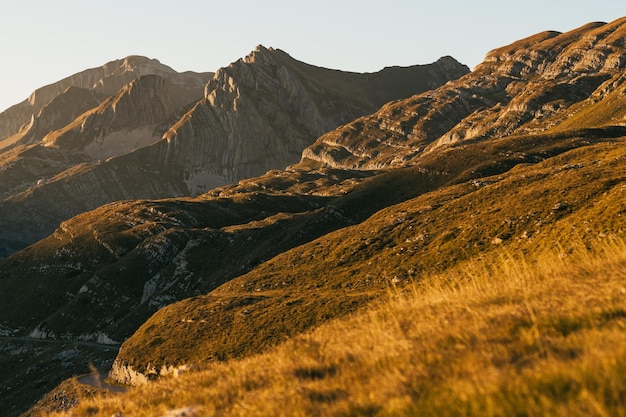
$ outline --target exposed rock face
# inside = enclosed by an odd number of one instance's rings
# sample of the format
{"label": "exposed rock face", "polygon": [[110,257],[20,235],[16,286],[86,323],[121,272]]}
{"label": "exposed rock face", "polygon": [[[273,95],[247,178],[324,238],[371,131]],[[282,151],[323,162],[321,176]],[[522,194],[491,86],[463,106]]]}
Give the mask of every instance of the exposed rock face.
{"label": "exposed rock face", "polygon": [[191,91],[186,94],[174,95],[170,91],[174,85],[158,75],[149,75],[140,77],[123,87],[119,92],[66,126],[45,136],[42,141],[43,146],[84,151],[93,159],[105,159],[113,156],[122,155],[160,140],[167,123],[185,105],[191,103],[196,96]]}
{"label": "exposed rock face", "polygon": [[37,115],[33,115],[28,127],[21,132],[21,135],[15,135],[16,142],[20,144],[35,144],[41,142],[44,136],[51,132],[64,127],[70,122],[75,119],[87,110],[98,106],[100,102],[100,96],[91,89],[70,86],[62,93],[55,97],[40,110]]}
{"label": "exposed rock face", "polygon": [[[82,73],[37,92],[31,101],[36,104],[46,97],[54,97],[24,129],[5,141],[12,145],[0,154],[0,192],[4,198],[0,210],[0,257],[40,239],[52,232],[63,220],[106,203],[124,199],[149,199],[197,195],[212,188],[297,162],[302,150],[324,132],[374,110],[388,99],[406,97],[444,83],[467,72],[468,68],[448,57],[430,65],[386,69],[374,74],[347,73],[315,67],[296,61],[281,51],[260,47],[249,56],[218,71],[209,82],[209,74],[177,73],[155,61],[134,57]],[[73,86],[56,96],[61,86],[71,82],[95,83],[91,90]],[[131,76],[137,76],[107,98],[101,95]]]}
{"label": "exposed rock face", "polygon": [[[303,153],[303,158],[317,161],[335,167],[362,169],[373,169],[403,165],[417,158],[424,150],[469,139],[489,139],[514,134],[535,133],[558,128],[562,124],[568,128],[576,128],[572,115],[590,108],[613,92],[624,93],[626,18],[608,24],[593,23],[567,33],[545,32],[490,52],[483,63],[470,74],[436,89],[399,102],[388,104],[375,114],[363,118],[323,136]],[[586,110],[587,114],[595,113],[593,126],[625,123],[626,110],[622,107],[607,109],[608,100],[592,111]]]}
{"label": "exposed rock face", "polygon": [[168,144],[168,156],[186,168],[187,182],[192,193],[198,193],[214,187],[261,174],[271,169],[281,168],[299,161],[302,150],[322,134],[362,115],[371,113],[388,101],[409,96],[433,88],[467,73],[468,68],[448,57],[429,65],[400,68],[386,68],[375,74],[348,73],[311,66],[295,60],[282,51],[260,46],[247,57],[219,70],[206,87],[204,100],[200,102],[165,134]]}

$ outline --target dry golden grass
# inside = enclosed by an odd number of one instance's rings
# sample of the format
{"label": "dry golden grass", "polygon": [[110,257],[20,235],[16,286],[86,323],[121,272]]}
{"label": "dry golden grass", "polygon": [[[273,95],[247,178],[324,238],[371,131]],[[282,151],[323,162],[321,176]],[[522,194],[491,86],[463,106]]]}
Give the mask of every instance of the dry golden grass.
{"label": "dry golden grass", "polygon": [[417,284],[391,291],[383,302],[350,318],[332,321],[310,332],[292,339],[264,354],[218,364],[171,379],[165,379],[130,390],[126,394],[99,399],[85,399],[68,415],[133,416],[197,415],[208,416],[428,416],[515,415],[519,416],[626,415],[626,242],[606,239],[591,252],[582,246],[566,255],[558,248],[537,258],[522,258],[500,251],[478,261],[470,260],[442,274],[427,277]]}

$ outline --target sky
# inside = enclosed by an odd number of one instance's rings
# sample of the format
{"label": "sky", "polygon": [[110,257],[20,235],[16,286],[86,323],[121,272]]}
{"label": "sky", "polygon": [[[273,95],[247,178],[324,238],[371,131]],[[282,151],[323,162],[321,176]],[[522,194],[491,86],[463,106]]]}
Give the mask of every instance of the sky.
{"label": "sky", "polygon": [[282,49],[296,59],[318,66],[356,72],[375,72],[387,66],[425,64],[448,54],[472,68],[481,62],[488,51],[545,30],[567,31],[593,21],[609,22],[626,15],[622,0],[529,0],[511,2],[507,0],[376,0],[284,0],[178,0],[172,1],[142,0],[2,0],[0,11],[0,111],[24,100],[36,89],[88,68],[92,68],[129,55],[141,55],[156,59],[178,71],[214,71],[246,55],[258,45]]}

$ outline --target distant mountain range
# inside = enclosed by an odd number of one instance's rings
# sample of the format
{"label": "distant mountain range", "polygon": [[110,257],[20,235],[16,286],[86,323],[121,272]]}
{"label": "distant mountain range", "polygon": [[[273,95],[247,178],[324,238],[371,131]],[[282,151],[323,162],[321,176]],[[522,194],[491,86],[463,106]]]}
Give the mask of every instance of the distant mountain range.
{"label": "distant mountain range", "polygon": [[48,235],[65,219],[112,201],[197,195],[207,190],[297,162],[303,149],[323,133],[364,114],[370,113],[389,100],[404,98],[440,85],[467,72],[468,68],[448,57],[429,65],[387,68],[372,74],[347,73],[319,68],[299,62],[281,51],[260,46],[247,57],[213,73],[178,73],[157,61],[141,57],[130,57],[79,73],[34,92],[29,99],[0,113],[0,254],[5,256]]}
{"label": "distant mountain range", "polygon": [[[375,74],[342,73],[300,63],[281,51],[259,47],[250,56],[216,72],[196,99],[191,94],[206,74],[141,74],[104,99],[83,86],[62,90],[90,108],[73,111],[66,124],[42,120],[39,124],[57,128],[44,135],[27,133],[38,125],[36,117],[5,139],[0,178],[13,179],[0,209],[7,252],[33,242],[0,262],[0,332],[6,336],[122,344],[111,374],[118,382],[141,384],[178,369],[253,355],[330,320],[358,311],[395,288],[498,251],[535,253],[567,243],[574,234],[590,244],[600,235],[623,239],[626,120],[626,18],[610,23],[593,23],[567,33],[544,32],[490,52],[472,73],[449,56],[430,65],[405,68],[392,67]],[[12,372],[12,376],[28,382],[27,369]],[[53,361],[41,372],[57,372],[62,366]]]}

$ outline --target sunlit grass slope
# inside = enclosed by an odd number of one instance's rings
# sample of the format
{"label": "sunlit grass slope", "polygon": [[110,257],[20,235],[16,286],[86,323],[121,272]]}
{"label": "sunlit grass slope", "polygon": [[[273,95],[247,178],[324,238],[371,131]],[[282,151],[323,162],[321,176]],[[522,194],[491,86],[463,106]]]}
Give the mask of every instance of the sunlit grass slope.
{"label": "sunlit grass slope", "polygon": [[169,415],[294,416],[562,415],[626,415],[626,375],[626,245],[624,238],[626,203],[626,149],[621,138],[580,145],[534,164],[522,164],[505,173],[460,182],[383,209],[360,224],[337,231],[278,256],[205,296],[190,299],[160,311],[125,345],[126,358],[142,363],[192,364],[192,370],[177,378],[164,377],[116,397],[83,399],[73,415],[165,416]]}
{"label": "sunlit grass slope", "polygon": [[380,304],[349,318],[332,321],[311,332],[296,337],[263,354],[209,366],[205,369],[141,386],[119,396],[83,400],[71,415],[122,416],[166,416],[174,410],[187,415],[228,416],[359,416],[368,415],[395,416],[550,415],[555,416],[626,415],[626,244],[621,240],[605,239],[589,251],[582,242],[572,242],[572,250],[566,256],[560,247],[535,257],[518,257],[501,250],[480,261],[472,260],[403,289],[392,289]]}
{"label": "sunlit grass slope", "polygon": [[[561,245],[566,254],[571,240],[590,243],[602,237],[623,236],[626,183],[626,148],[621,140],[608,140],[600,143],[590,143],[550,157],[537,164],[522,164],[505,173],[454,183],[381,210],[363,222],[334,232],[285,252],[206,295],[188,299],[162,309],[147,321],[122,347],[117,359],[119,364],[132,366],[135,371],[148,372],[151,366],[159,370],[162,366],[199,365],[215,360],[225,360],[255,354],[333,318],[352,313],[383,294],[390,285],[403,285],[449,269],[464,261],[478,261],[493,251],[507,250],[513,253],[536,254],[551,250],[554,245]],[[485,159],[485,165],[475,169],[491,172],[493,160],[479,149],[471,154]],[[389,187],[411,186],[398,180]],[[457,150],[460,155],[471,155],[468,148]],[[369,194],[373,199],[385,197],[382,190],[380,196]],[[456,166],[467,165],[456,157]],[[507,139],[508,144],[524,138]],[[517,159],[516,153],[512,152],[510,158]],[[346,209],[338,213],[351,213]]]}

